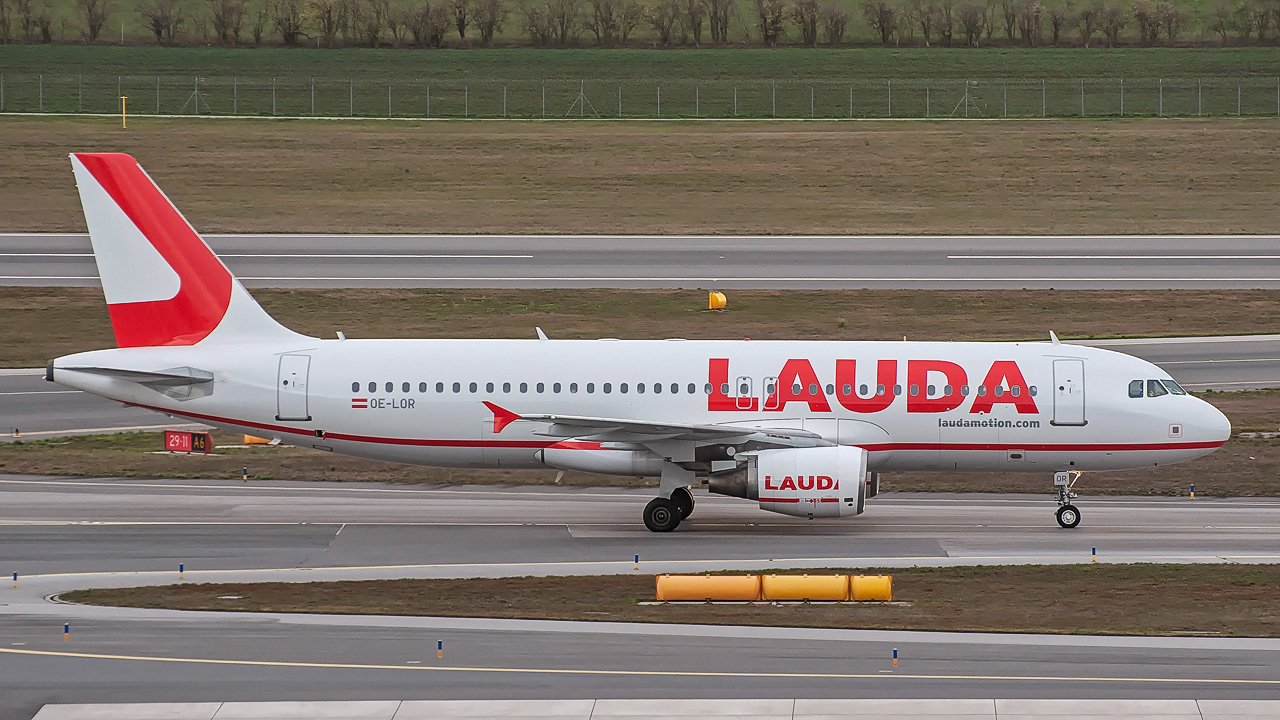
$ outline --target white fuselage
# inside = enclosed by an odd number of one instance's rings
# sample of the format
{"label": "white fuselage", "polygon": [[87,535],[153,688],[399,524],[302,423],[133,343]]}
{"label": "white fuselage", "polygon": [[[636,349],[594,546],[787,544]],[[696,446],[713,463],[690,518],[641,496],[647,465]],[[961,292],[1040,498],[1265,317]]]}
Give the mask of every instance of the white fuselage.
{"label": "white fuselage", "polygon": [[[806,430],[829,442],[866,448],[870,470],[1007,471],[1115,470],[1163,465],[1204,455],[1225,443],[1231,429],[1225,417],[1209,404],[1189,395],[1129,396],[1131,382],[1167,379],[1168,374],[1146,361],[1110,351],[1065,344],[904,342],[519,340],[300,340],[104,350],[62,357],[52,363],[55,381],[142,407],[296,445],[386,461],[448,467],[545,468],[536,451],[553,445],[570,450],[610,450],[607,443],[542,436],[539,423],[513,422],[494,433],[495,414],[486,401],[518,415],[558,414],[655,422]],[[76,365],[158,371],[184,366],[213,373],[215,381],[186,396],[103,375],[68,370]]]}

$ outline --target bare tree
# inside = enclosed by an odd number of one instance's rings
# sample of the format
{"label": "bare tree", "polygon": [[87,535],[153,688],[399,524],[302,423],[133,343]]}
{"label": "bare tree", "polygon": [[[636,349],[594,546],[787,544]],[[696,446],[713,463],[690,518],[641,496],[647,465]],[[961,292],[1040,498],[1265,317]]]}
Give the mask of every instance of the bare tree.
{"label": "bare tree", "polygon": [[939,0],[938,5],[938,13],[936,23],[936,31],[939,38],[945,46],[950,47],[953,45],[953,39],[954,29],[956,22],[956,16],[955,0]]}
{"label": "bare tree", "polygon": [[494,36],[501,31],[510,14],[510,8],[506,0],[477,0],[473,13],[473,20],[481,36],[481,41],[484,46],[491,46]]}
{"label": "bare tree", "polygon": [[421,4],[411,9],[403,16],[405,25],[415,46],[440,48],[453,23],[452,11],[443,0],[439,0],[434,6],[429,0],[424,0]]}
{"label": "bare tree", "polygon": [[888,46],[898,28],[899,20],[898,8],[887,0],[867,0],[863,7],[863,14],[868,24],[879,36],[883,45]]}
{"label": "bare tree", "polygon": [[800,31],[802,45],[816,47],[818,40],[820,13],[819,0],[795,0],[790,12],[791,18]]}
{"label": "bare tree", "polygon": [[994,33],[997,25],[996,21],[998,13],[997,8],[998,0],[986,0],[986,4],[983,6],[985,15],[983,24],[986,42],[990,46],[992,43]]}
{"label": "bare tree", "polygon": [[1131,10],[1133,18],[1137,24],[1140,43],[1146,45],[1154,44],[1158,38],[1160,30],[1160,23],[1153,0],[1135,0]]}
{"label": "bare tree", "polygon": [[473,14],[471,0],[451,0],[451,5],[455,23],[460,40],[465,40],[465,33]]}
{"label": "bare tree", "polygon": [[[83,31],[85,40],[90,43],[96,42],[102,30],[107,24],[111,9],[107,0],[76,0],[84,23]],[[51,29],[41,26],[44,42],[52,42]],[[51,14],[46,6],[44,16],[48,18],[46,25],[51,25]]]}
{"label": "bare tree", "polygon": [[1076,24],[1081,41],[1085,48],[1089,48],[1093,35],[1097,32],[1100,12],[1098,5],[1092,0],[1086,0],[1085,4],[1082,5],[1076,15]]}
{"label": "bare tree", "polygon": [[0,44],[7,44],[12,41],[11,30],[12,32],[12,3],[8,0],[0,0]]}
{"label": "bare tree", "polygon": [[670,45],[675,35],[681,16],[681,9],[679,0],[659,0],[647,10],[646,20],[657,36],[659,44],[665,47]]}
{"label": "bare tree", "polygon": [[712,42],[721,45],[728,44],[729,28],[729,19],[731,11],[736,7],[734,0],[706,0],[707,13]]}
{"label": "bare tree", "polygon": [[260,47],[269,19],[269,9],[266,5],[262,5],[251,16],[250,30],[253,41],[255,47]]}
{"label": "bare tree", "polygon": [[851,14],[848,8],[838,2],[828,2],[821,7],[821,12],[824,38],[828,45],[841,45],[851,19]]}
{"label": "bare tree", "polygon": [[757,21],[757,28],[764,44],[774,47],[785,32],[785,8],[782,0],[754,0],[753,5]]}
{"label": "bare tree", "polygon": [[[53,22],[53,11],[49,0],[43,0],[40,7],[34,16],[34,26],[39,32],[39,39],[42,44],[51,44],[53,40],[52,26]],[[66,21],[64,20],[64,28],[63,35],[64,41],[67,34],[66,29]]]}
{"label": "bare tree", "polygon": [[554,39],[560,46],[566,46],[576,41],[581,27],[581,6],[582,0],[547,0],[546,6],[548,13],[548,19],[554,31]]}
{"label": "bare tree", "polygon": [[1168,42],[1172,42],[1179,36],[1189,19],[1188,14],[1175,6],[1170,2],[1161,1],[1156,3],[1157,16],[1162,30]]}
{"label": "bare tree", "polygon": [[210,15],[214,33],[222,46],[240,46],[240,37],[243,26],[248,14],[248,10],[246,0],[209,0]]}
{"label": "bare tree", "polygon": [[282,42],[287,46],[295,46],[304,33],[304,9],[301,0],[270,0],[268,7],[272,23],[280,35]]}
{"label": "bare tree", "polygon": [[1279,20],[1276,16],[1276,10],[1272,5],[1275,3],[1269,3],[1264,0],[1254,4],[1255,20],[1257,31],[1258,40],[1261,44],[1266,42],[1273,26]]}
{"label": "bare tree", "polygon": [[1019,33],[1024,43],[1029,47],[1033,47],[1040,43],[1042,31],[1042,23],[1044,7],[1038,0],[1023,0],[1019,8],[1018,21]]}
{"label": "bare tree", "polygon": [[406,14],[398,8],[393,6],[388,2],[385,15],[385,20],[384,24],[387,30],[391,34],[393,47],[400,47],[404,41],[408,38],[409,31]]}
{"label": "bare tree", "polygon": [[914,0],[907,11],[910,19],[920,28],[926,48],[931,46],[935,26],[939,13],[936,0]]}
{"label": "bare tree", "polygon": [[1047,14],[1050,26],[1052,46],[1058,46],[1063,32],[1071,21],[1072,17],[1071,7],[1067,3],[1061,2],[1055,2],[1047,8]]}
{"label": "bare tree", "polygon": [[1242,0],[1233,8],[1234,26],[1238,34],[1239,40],[1241,44],[1248,44],[1251,38],[1255,26],[1256,20],[1255,9],[1253,3],[1249,0]]}
{"label": "bare tree", "polygon": [[959,24],[964,35],[966,46],[977,47],[986,22],[986,13],[984,7],[976,2],[968,1],[961,4],[958,13]]}
{"label": "bare tree", "polygon": [[1004,24],[1006,39],[1009,43],[1014,43],[1020,7],[1021,0],[998,0],[999,7]]}
{"label": "bare tree", "polygon": [[35,21],[36,15],[36,10],[34,0],[16,0],[15,7],[22,30],[23,38],[24,42],[31,43],[34,39],[37,26]]}
{"label": "bare tree", "polygon": [[179,0],[151,0],[146,4],[139,6],[137,10],[158,44],[174,44],[176,34],[185,20]]}
{"label": "bare tree", "polygon": [[336,47],[338,35],[342,28],[346,23],[343,11],[344,7],[339,0],[307,0],[306,16],[312,25],[316,28],[325,47]]}
{"label": "bare tree", "polygon": [[535,46],[544,47],[551,44],[555,37],[555,29],[550,17],[550,8],[544,3],[530,2],[520,7],[523,32],[528,35],[531,41]]}
{"label": "bare tree", "polygon": [[369,47],[377,47],[380,43],[383,32],[387,28],[391,8],[389,0],[363,0],[354,6],[357,10],[357,15],[353,19],[356,31],[363,42]]}
{"label": "bare tree", "polygon": [[1127,23],[1128,17],[1122,5],[1116,0],[1109,0],[1103,6],[1099,18],[1099,26],[1107,39],[1109,47],[1118,47],[1120,35]]}
{"label": "bare tree", "polygon": [[694,46],[701,46],[704,23],[707,16],[708,5],[706,0],[681,0],[682,28],[686,34],[685,41],[691,36]]}

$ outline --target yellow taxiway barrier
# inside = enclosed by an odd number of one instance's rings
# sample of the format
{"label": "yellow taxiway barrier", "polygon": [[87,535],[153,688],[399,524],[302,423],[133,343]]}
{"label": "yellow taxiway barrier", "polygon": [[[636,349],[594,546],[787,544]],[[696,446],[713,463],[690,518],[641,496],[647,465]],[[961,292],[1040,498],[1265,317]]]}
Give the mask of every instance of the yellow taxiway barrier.
{"label": "yellow taxiway barrier", "polygon": [[712,310],[720,310],[725,308],[727,304],[727,299],[724,293],[716,291],[710,291],[708,299],[708,307]]}
{"label": "yellow taxiway barrier", "polygon": [[762,599],[768,601],[846,601],[849,597],[850,585],[849,576],[843,575],[770,575],[762,576]]}
{"label": "yellow taxiway barrier", "polygon": [[849,583],[850,599],[856,602],[892,602],[892,575],[854,575],[849,577]]}
{"label": "yellow taxiway barrier", "polygon": [[657,575],[656,580],[656,597],[658,601],[756,601],[760,599],[761,578],[757,575],[740,576],[718,575]]}

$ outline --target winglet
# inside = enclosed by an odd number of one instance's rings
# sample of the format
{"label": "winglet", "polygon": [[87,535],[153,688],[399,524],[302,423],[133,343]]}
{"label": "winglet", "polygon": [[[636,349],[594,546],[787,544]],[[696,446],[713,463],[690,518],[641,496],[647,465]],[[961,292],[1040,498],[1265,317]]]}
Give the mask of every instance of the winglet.
{"label": "winglet", "polygon": [[494,414],[493,429],[495,434],[499,433],[508,425],[513,422],[521,419],[521,416],[497,405],[491,402],[485,401],[482,403]]}

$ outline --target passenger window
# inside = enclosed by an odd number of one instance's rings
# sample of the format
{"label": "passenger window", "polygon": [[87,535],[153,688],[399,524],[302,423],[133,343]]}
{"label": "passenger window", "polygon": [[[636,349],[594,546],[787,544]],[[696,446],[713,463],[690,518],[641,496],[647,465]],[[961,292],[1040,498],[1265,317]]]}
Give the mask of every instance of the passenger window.
{"label": "passenger window", "polygon": [[402,392],[406,393],[410,392],[410,387],[411,387],[409,382],[403,382],[402,385]]}
{"label": "passenger window", "polygon": [[636,383],[636,389],[637,393],[643,394],[645,391],[645,383]]}
{"label": "passenger window", "polygon": [[962,397],[967,397],[970,393],[970,387],[967,385],[962,385],[960,390]]}
{"label": "passenger window", "polygon": [[578,391],[578,385],[575,381],[575,383],[570,383],[569,388],[569,392],[576,394]]}
{"label": "passenger window", "polygon": [[1172,393],[1176,395],[1186,395],[1187,393],[1180,385],[1171,379],[1166,379],[1162,381],[1166,388]]}
{"label": "passenger window", "polygon": [[1037,387],[1035,386],[1030,386],[1029,389],[1029,393],[1031,397],[1035,397],[1037,394]]}
{"label": "passenger window", "polygon": [[519,385],[519,391],[522,393],[528,393],[528,384],[525,382],[521,382]]}
{"label": "passenger window", "polygon": [[895,384],[893,388],[893,394],[896,396],[900,396],[902,393],[902,386]]}
{"label": "passenger window", "polygon": [[478,386],[476,382],[471,382],[469,385],[469,391],[472,393],[476,393],[478,390]]}
{"label": "passenger window", "polygon": [[980,397],[984,397],[987,393],[987,389],[985,385],[980,385],[977,389],[977,395]]}
{"label": "passenger window", "polygon": [[377,386],[375,382],[368,382],[368,393],[376,393],[377,389]]}
{"label": "passenger window", "polygon": [[1143,391],[1144,385],[1143,380],[1134,380],[1129,383],[1128,390],[1128,396],[1131,398],[1141,398],[1145,395]]}
{"label": "passenger window", "polygon": [[586,392],[593,395],[595,387],[594,383],[586,383]]}
{"label": "passenger window", "polygon": [[886,394],[886,387],[882,384],[878,384],[876,388],[876,396],[882,396]]}
{"label": "passenger window", "polygon": [[799,383],[793,384],[792,391],[792,395],[800,395],[802,391],[802,386]]}
{"label": "passenger window", "polygon": [[625,394],[628,392],[628,383],[620,383],[619,388],[620,393]]}
{"label": "passenger window", "polygon": [[360,385],[359,382],[353,382],[352,385],[352,392],[355,393],[359,392]]}
{"label": "passenger window", "polygon": [[511,392],[511,382],[504,382],[502,386],[502,392],[507,393]]}
{"label": "passenger window", "polygon": [[910,395],[914,397],[919,395],[919,385],[911,385],[909,389]]}
{"label": "passenger window", "polygon": [[827,384],[826,389],[826,393],[829,395],[835,395],[835,390],[834,385],[830,384]]}
{"label": "passenger window", "polygon": [[808,388],[808,392],[810,396],[815,396],[819,394],[819,386],[815,384],[810,384]]}
{"label": "passenger window", "polygon": [[653,392],[656,393],[661,393],[662,391],[662,384],[658,383],[654,383],[653,386]]}
{"label": "passenger window", "polygon": [[994,393],[996,397],[1002,397],[1004,393],[1004,389],[1003,386],[996,386],[994,389]]}
{"label": "passenger window", "polygon": [[426,393],[428,388],[427,382],[420,382],[418,388],[419,393]]}
{"label": "passenger window", "polygon": [[952,397],[954,389],[950,384],[944,386],[944,397]]}
{"label": "passenger window", "polygon": [[443,393],[444,391],[444,385],[441,381],[436,383],[436,388],[435,388],[437,393]]}
{"label": "passenger window", "polygon": [[557,394],[561,392],[561,383],[556,382],[558,383],[554,383],[552,387],[553,393],[557,393]]}
{"label": "passenger window", "polygon": [[486,385],[486,393],[493,393],[495,389],[495,384],[489,381]]}
{"label": "passenger window", "polygon": [[728,383],[722,383],[720,392],[724,395],[728,395],[730,390]]}
{"label": "passenger window", "polygon": [[[696,385],[693,383],[688,383],[687,390],[689,394],[696,394]],[[707,394],[709,394],[710,386],[708,383],[706,386]]]}
{"label": "passenger window", "polygon": [[535,388],[537,393],[543,393],[545,389],[545,384],[541,382],[537,383]]}
{"label": "passenger window", "polygon": [[712,393],[712,386],[710,383],[706,383],[704,387],[704,394],[709,395]]}
{"label": "passenger window", "polygon": [[[849,396],[852,392],[852,387],[848,384],[844,384],[841,389],[841,394],[845,396]],[[865,385],[862,385],[862,392],[865,393]]]}
{"label": "passenger window", "polygon": [[1010,388],[1011,394],[1015,397],[1019,397],[1021,390],[1020,386],[1015,385]]}
{"label": "passenger window", "polygon": [[610,394],[612,389],[611,383],[602,383],[602,392],[606,394]]}
{"label": "passenger window", "polygon": [[385,382],[385,389],[388,394],[394,391],[394,384],[391,382]]}
{"label": "passenger window", "polygon": [[1168,394],[1168,392],[1159,380],[1147,380],[1147,397],[1156,397]]}
{"label": "passenger window", "polygon": [[[671,383],[670,388],[671,394],[679,394],[679,383]],[[689,393],[691,394],[694,392],[695,388],[693,384],[689,384]]]}
{"label": "passenger window", "polygon": [[452,390],[455,394],[461,392],[461,384],[458,382],[454,382],[452,385]]}
{"label": "passenger window", "polygon": [[926,389],[926,396],[931,397],[935,395],[936,391],[936,387],[933,385],[928,385]]}

